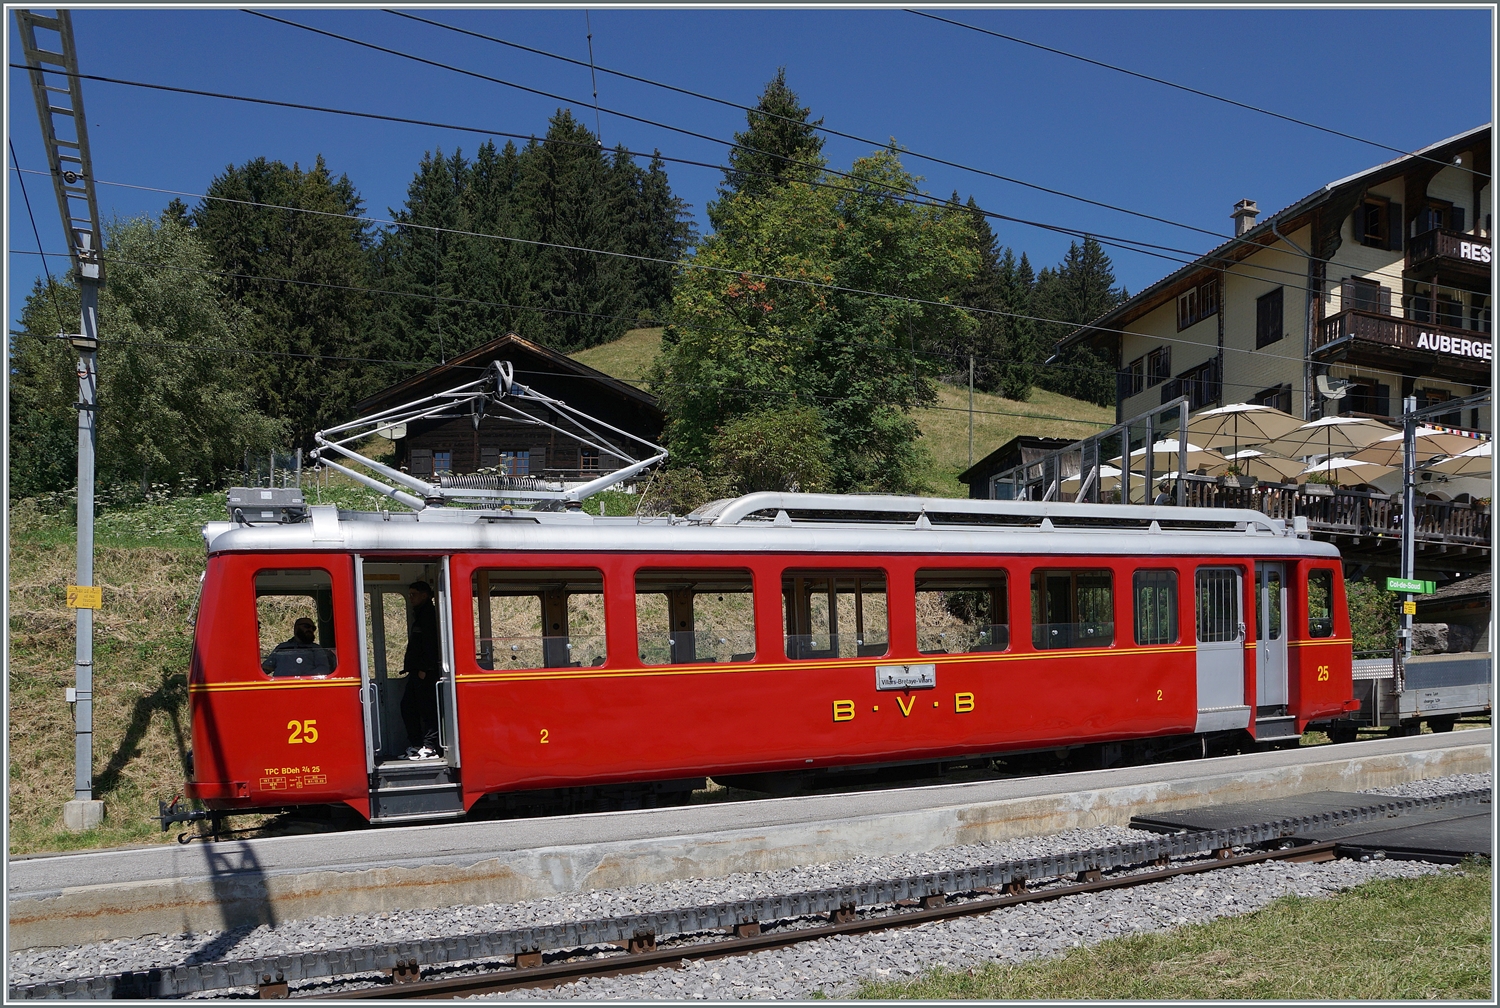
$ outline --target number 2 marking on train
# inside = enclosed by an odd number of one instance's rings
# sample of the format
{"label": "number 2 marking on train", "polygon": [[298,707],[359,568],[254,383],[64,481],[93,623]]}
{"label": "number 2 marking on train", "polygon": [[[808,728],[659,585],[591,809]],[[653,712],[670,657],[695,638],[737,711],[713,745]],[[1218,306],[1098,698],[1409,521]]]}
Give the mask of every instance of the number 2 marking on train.
{"label": "number 2 marking on train", "polygon": [[540,730],[540,737],[539,744],[549,744],[549,730],[544,728]]}
{"label": "number 2 marking on train", "polygon": [[1156,692],[1156,698],[1159,702],[1163,700],[1163,690],[1159,689]]}
{"label": "number 2 marking on train", "polygon": [[304,721],[289,721],[286,726],[290,731],[288,744],[315,743],[319,736],[314,718]]}
{"label": "number 2 marking on train", "polygon": [[1330,677],[1330,670],[1328,665],[1320,665],[1317,669],[1317,681],[1329,681]]}

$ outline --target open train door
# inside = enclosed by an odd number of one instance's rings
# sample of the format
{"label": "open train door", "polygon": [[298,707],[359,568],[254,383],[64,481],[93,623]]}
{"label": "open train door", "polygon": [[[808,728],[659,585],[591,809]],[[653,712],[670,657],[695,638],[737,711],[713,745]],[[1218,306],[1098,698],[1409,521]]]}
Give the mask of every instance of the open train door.
{"label": "open train door", "polygon": [[[371,820],[381,822],[416,821],[449,818],[463,814],[456,712],[453,684],[452,612],[449,597],[448,561],[446,557],[356,557],[357,590],[360,601],[362,695],[366,733],[366,761],[369,774]],[[415,617],[412,604],[412,585],[420,581],[433,589],[441,668],[434,670],[440,756],[433,758],[414,758],[414,751],[423,746],[423,739],[409,737],[403,703],[416,675],[406,667]]]}
{"label": "open train door", "polygon": [[1199,567],[1195,576],[1197,707],[1196,732],[1200,733],[1249,728],[1250,708],[1245,702],[1245,625],[1242,614],[1242,573],[1237,567]]}

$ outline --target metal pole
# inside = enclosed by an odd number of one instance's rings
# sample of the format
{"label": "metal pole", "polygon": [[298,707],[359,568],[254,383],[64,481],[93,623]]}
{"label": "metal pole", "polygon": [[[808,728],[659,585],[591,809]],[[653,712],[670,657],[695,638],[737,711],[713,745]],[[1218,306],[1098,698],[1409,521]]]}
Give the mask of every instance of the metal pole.
{"label": "metal pole", "polygon": [[1185,400],[1179,404],[1179,454],[1178,477],[1176,492],[1176,503],[1180,506],[1186,506],[1186,478],[1188,411],[1188,402]]}
{"label": "metal pole", "polygon": [[[76,586],[83,588],[94,586],[93,555],[95,491],[94,485],[97,432],[97,323],[98,279],[80,276],[81,310],[81,333],[71,340],[79,353],[78,451]],[[75,686],[75,801],[92,802],[92,677],[93,609],[89,599],[90,605],[76,607]]]}
{"label": "metal pole", "polygon": [[[1415,545],[1416,449],[1415,438],[1417,423],[1417,400],[1414,396],[1403,399],[1403,494],[1401,532],[1400,577],[1415,578]],[[1402,658],[1409,658],[1412,651],[1412,636],[1413,616],[1405,610],[1411,607],[1403,605],[1399,635]],[[1408,592],[1402,594],[1403,602],[1414,602],[1415,594]]]}
{"label": "metal pole", "polygon": [[1153,413],[1146,417],[1145,446],[1145,462],[1143,472],[1144,485],[1143,490],[1143,503],[1149,505],[1154,503],[1154,426],[1155,414]]}
{"label": "metal pole", "polygon": [[974,380],[974,357],[970,353],[969,361],[968,408],[968,463],[971,468],[973,464],[973,446],[974,424],[973,404]]}

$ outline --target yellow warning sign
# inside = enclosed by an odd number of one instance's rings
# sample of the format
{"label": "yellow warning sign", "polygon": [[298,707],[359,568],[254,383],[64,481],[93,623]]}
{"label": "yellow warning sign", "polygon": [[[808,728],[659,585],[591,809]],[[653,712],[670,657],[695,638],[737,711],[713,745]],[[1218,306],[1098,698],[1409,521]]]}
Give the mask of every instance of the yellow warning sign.
{"label": "yellow warning sign", "polygon": [[1402,604],[1402,611],[1404,615],[1416,615],[1417,610],[1416,601],[1404,601]]}
{"label": "yellow warning sign", "polygon": [[79,608],[98,609],[102,607],[102,589],[98,586],[77,586],[69,585],[66,590],[66,605],[71,608]]}

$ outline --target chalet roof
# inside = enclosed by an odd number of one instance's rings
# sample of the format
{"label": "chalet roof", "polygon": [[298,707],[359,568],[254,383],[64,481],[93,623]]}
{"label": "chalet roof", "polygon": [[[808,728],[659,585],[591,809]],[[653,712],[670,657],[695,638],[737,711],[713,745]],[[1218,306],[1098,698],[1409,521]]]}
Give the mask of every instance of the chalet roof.
{"label": "chalet roof", "polygon": [[1481,573],[1473,576],[1452,581],[1439,587],[1431,594],[1421,597],[1418,601],[1419,605],[1426,606],[1435,603],[1450,603],[1460,599],[1471,598],[1490,598],[1492,581],[1490,573]]}
{"label": "chalet roof", "polygon": [[352,408],[356,415],[366,415],[458,386],[481,377],[484,369],[494,360],[508,360],[513,364],[516,381],[588,412],[590,400],[602,395],[653,418],[660,428],[662,413],[656,399],[648,393],[562,354],[511,333],[489,341],[450,360],[391,385],[356,403]]}
{"label": "chalet roof", "polygon": [[1051,452],[1075,443],[1077,439],[1022,435],[1018,435],[974,463],[957,477],[960,482],[970,484],[977,480],[985,480],[996,471],[1019,463],[1023,447]]}
{"label": "chalet roof", "polygon": [[1311,212],[1341,194],[1354,189],[1365,189],[1404,174],[1415,161],[1437,157],[1470,148],[1490,131],[1492,125],[1488,123],[1329,183],[1260,221],[1243,235],[1228,239],[1208,252],[1141,291],[1131,298],[1066,336],[1057,345],[1057,351],[1083,341],[1100,330],[1117,330],[1176,296],[1195,276],[1211,266],[1223,266],[1248,257],[1260,248],[1279,241],[1277,230],[1285,233],[1300,227]]}

